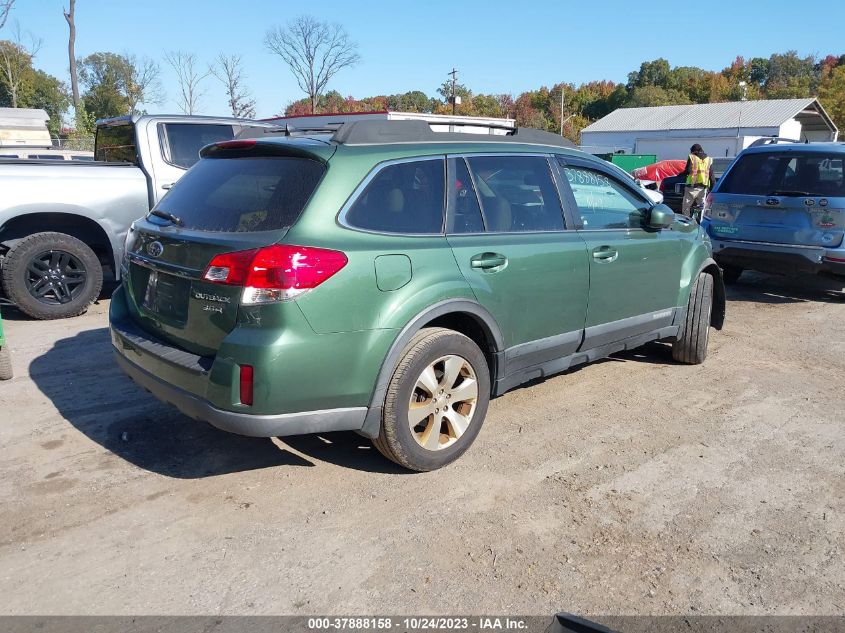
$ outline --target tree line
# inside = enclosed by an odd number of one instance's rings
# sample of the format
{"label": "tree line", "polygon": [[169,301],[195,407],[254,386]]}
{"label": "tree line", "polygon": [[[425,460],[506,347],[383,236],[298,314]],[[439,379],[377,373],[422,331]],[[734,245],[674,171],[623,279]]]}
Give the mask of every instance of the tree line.
{"label": "tree line", "polygon": [[[731,65],[719,71],[686,66],[674,67],[664,58],[643,62],[638,69],[630,72],[626,83],[598,80],[577,85],[563,82],[524,92],[518,95],[476,93],[464,84],[456,84],[455,92],[462,100],[456,111],[463,115],[513,118],[519,126],[536,128],[560,133],[562,122],[564,135],[577,143],[583,128],[618,108],[675,105],[761,99],[784,99],[817,96],[840,130],[845,130],[845,54],[801,57],[794,50],[764,58],[745,59],[739,55]],[[380,95],[358,99],[330,91],[318,97],[317,110],[327,112],[355,112],[387,109],[442,114],[451,114],[452,84],[447,80],[432,97],[419,90],[393,95]],[[287,105],[285,115],[302,115],[311,112],[310,99],[302,99]]]}
{"label": "tree line", "polygon": [[[335,74],[360,62],[357,46],[342,27],[306,15],[295,18],[284,27],[273,27],[265,33],[264,44],[267,51],[278,56],[290,70],[306,97],[288,103],[282,113],[289,116],[325,112],[345,113],[384,110],[447,114],[453,111],[452,97],[461,97],[456,113],[463,115],[512,118],[521,126],[561,132],[577,144],[582,128],[618,108],[732,101],[743,99],[774,99],[818,96],[840,129],[845,129],[845,55],[801,56],[794,51],[749,59],[737,56],[732,64],[718,72],[690,66],[672,67],[665,58],[645,62],[629,74],[625,84],[601,79],[578,85],[562,82],[517,94],[478,94],[464,84],[445,81],[431,97],[419,89],[399,94],[354,98],[326,88]],[[68,47],[70,85],[34,66],[42,41],[7,21],[16,0],[0,0],[0,27],[10,35],[0,41],[0,106],[43,108],[50,115],[49,126],[52,135],[90,136],[96,119],[138,113],[164,102],[160,62],[126,52],[99,51],[79,58],[75,57],[75,0],[62,12],[69,28]],[[222,83],[232,117],[254,118],[256,103],[246,83],[247,75],[240,55],[220,53],[211,61],[201,61],[195,53],[181,50],[165,51],[162,61],[176,74],[175,99],[182,113],[200,113],[210,79]],[[65,130],[62,122],[72,106],[74,124]]]}

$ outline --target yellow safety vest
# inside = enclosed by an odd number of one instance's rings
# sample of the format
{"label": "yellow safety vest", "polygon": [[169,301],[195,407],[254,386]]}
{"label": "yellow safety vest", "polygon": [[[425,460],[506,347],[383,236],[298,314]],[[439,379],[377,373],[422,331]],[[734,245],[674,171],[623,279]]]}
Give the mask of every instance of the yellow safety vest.
{"label": "yellow safety vest", "polygon": [[712,157],[708,157],[703,159],[694,154],[690,154],[689,158],[691,165],[691,172],[687,175],[686,184],[693,186],[709,186],[709,174],[712,163]]}

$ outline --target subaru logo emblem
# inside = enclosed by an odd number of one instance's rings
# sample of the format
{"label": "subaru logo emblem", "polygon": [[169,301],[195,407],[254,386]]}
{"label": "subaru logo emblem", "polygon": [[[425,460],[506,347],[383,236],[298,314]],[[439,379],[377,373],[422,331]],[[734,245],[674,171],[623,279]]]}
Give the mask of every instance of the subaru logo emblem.
{"label": "subaru logo emblem", "polygon": [[771,197],[766,199],[766,204],[770,206],[778,205],[781,201],[777,198]]}
{"label": "subaru logo emblem", "polygon": [[164,248],[162,244],[158,241],[154,241],[146,244],[146,250],[149,255],[153,257],[160,257],[163,253]]}

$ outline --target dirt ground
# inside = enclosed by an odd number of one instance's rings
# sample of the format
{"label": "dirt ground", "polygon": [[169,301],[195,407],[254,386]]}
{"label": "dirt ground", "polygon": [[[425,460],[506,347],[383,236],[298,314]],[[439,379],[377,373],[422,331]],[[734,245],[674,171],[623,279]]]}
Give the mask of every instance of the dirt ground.
{"label": "dirt ground", "polygon": [[0,387],[0,614],[200,614],[501,613],[546,614],[561,610],[586,614],[845,614],[845,294],[830,282],[749,275],[730,290],[726,329],[712,336],[708,362],[695,368],[674,364],[667,346],[656,344],[516,390],[494,401],[476,445],[453,466],[428,474],[407,474],[386,461],[362,438],[352,433],[268,440],[237,437],[187,419],[134,386],[113,364],[107,332],[107,299],[76,320],[36,323],[7,308],[3,312],[17,377]]}

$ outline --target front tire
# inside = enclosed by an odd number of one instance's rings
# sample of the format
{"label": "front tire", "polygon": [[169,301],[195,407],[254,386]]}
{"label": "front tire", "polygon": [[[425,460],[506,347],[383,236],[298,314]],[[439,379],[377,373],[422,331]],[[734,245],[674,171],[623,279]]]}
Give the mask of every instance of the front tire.
{"label": "front tire", "polygon": [[376,448],[386,457],[406,468],[416,471],[428,471],[440,468],[454,461],[466,451],[479,433],[486,415],[490,394],[490,374],[484,354],[472,340],[457,332],[443,328],[425,328],[415,335],[403,352],[388,386],[379,435],[374,441]]}
{"label": "front tire", "polygon": [[712,310],[714,280],[712,276],[706,273],[700,273],[691,290],[685,321],[677,338],[672,347],[672,355],[676,361],[686,364],[700,364],[706,359]]}
{"label": "front tire", "polygon": [[22,311],[30,317],[43,320],[72,317],[81,314],[97,299],[102,288],[103,274],[101,265],[95,253],[83,242],[69,235],[55,232],[45,232],[30,235],[16,243],[5,256],[2,272],[3,287],[8,298]]}

